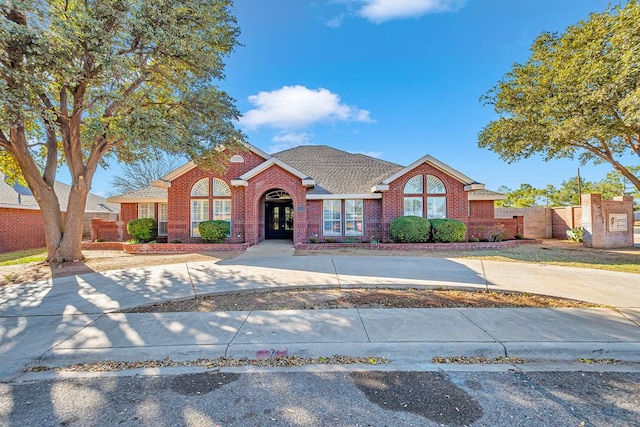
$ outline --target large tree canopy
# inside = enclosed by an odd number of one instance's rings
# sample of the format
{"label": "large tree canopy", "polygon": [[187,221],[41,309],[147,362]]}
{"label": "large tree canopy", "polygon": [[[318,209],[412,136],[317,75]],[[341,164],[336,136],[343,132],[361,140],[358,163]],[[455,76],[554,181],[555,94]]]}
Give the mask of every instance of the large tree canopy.
{"label": "large tree canopy", "polygon": [[578,156],[582,162],[593,161],[599,163],[608,162],[640,190],[640,179],[621,163],[622,155],[640,155],[640,4],[635,0],[631,0],[626,5],[610,9],[603,13],[593,14],[586,20],[570,27],[562,34],[543,33],[534,42],[529,60],[523,64],[515,64],[496,86],[481,98],[487,104],[493,105],[500,118],[489,123],[479,134],[479,146],[493,150],[509,163],[539,153],[546,159]]}
{"label": "large tree canopy", "polygon": [[[212,166],[218,151],[210,149],[219,144],[231,145],[239,142],[243,137],[232,125],[238,114],[230,97],[214,85],[224,77],[224,59],[236,48],[239,30],[232,12],[232,0],[0,0],[0,169],[10,176],[22,176],[31,189],[43,213],[49,261],[56,263],[82,258],[80,247],[84,206],[95,170],[100,163],[113,158],[128,164],[160,151],[185,154],[203,166]],[[62,215],[53,187],[58,166],[63,164],[69,168],[72,181],[66,216]]]}

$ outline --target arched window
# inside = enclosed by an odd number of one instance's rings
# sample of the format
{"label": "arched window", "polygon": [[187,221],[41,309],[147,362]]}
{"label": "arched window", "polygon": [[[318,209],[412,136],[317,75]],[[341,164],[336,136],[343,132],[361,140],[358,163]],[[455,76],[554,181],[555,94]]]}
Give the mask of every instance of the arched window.
{"label": "arched window", "polygon": [[[446,188],[444,184],[438,177],[431,175],[416,175],[409,179],[405,185],[404,190],[404,216],[425,216],[426,213],[426,218],[446,218]],[[426,190],[424,185],[426,180]],[[426,204],[426,212],[424,208]]]}
{"label": "arched window", "polygon": [[432,175],[427,175],[427,194],[446,194],[446,190],[444,185],[442,181],[438,178]]}
{"label": "arched window", "polygon": [[235,154],[237,155],[233,155],[230,159],[230,163],[244,163],[244,159],[241,155]]}
{"label": "arched window", "polygon": [[[210,178],[203,178],[195,183],[191,190],[191,237],[200,237],[198,226],[200,222],[212,219],[228,221],[231,226],[231,190],[228,184],[220,178],[213,178],[210,186]],[[213,209],[209,208],[211,204]]]}
{"label": "arched window", "polygon": [[426,175],[427,186],[426,190],[427,196],[426,195],[427,219],[434,218],[446,218],[446,189],[442,181],[438,178],[432,175]]}
{"label": "arched window", "polygon": [[416,175],[409,180],[406,184],[404,188],[404,194],[421,194],[423,191],[423,179],[422,175]]}
{"label": "arched window", "polygon": [[207,178],[203,178],[195,183],[192,188],[190,193],[191,197],[205,197],[209,195],[209,179]]}
{"label": "arched window", "polygon": [[227,197],[231,195],[231,191],[229,186],[222,180],[214,177],[213,182],[213,196],[218,196]]}

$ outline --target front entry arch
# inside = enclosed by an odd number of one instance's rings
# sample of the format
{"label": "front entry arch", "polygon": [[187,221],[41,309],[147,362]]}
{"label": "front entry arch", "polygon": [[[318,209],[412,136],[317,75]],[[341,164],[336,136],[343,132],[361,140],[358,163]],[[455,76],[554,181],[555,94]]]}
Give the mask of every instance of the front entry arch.
{"label": "front entry arch", "polygon": [[293,240],[294,218],[294,214],[293,201],[290,195],[283,190],[277,189],[266,193],[264,202],[265,222],[265,239],[284,239]]}

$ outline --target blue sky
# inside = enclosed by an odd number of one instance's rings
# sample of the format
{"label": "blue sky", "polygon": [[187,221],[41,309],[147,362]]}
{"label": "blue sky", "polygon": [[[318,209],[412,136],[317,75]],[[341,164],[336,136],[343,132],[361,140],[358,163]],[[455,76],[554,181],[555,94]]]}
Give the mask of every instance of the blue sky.
{"label": "blue sky", "polygon": [[[605,9],[610,1],[599,0],[237,0],[235,7],[243,44],[228,60],[225,80],[219,86],[236,99],[243,116],[239,124],[252,144],[270,153],[302,144],[324,144],[347,151],[364,153],[406,166],[427,153],[493,189],[503,185],[514,188],[525,182],[536,186],[557,185],[575,175],[579,161],[559,160],[544,162],[538,157],[508,165],[492,152],[477,147],[477,133],[496,116],[491,107],[480,104],[479,97],[492,87],[514,63],[526,61],[533,39],[543,31],[562,31],[569,25]],[[93,184],[92,193],[107,194],[114,169],[100,172]],[[581,175],[588,180],[600,180],[612,169],[609,165],[581,167]]]}

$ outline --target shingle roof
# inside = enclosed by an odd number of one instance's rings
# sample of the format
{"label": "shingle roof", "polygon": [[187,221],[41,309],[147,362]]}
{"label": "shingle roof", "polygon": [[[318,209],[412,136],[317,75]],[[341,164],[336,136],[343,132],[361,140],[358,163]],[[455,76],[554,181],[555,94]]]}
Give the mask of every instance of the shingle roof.
{"label": "shingle roof", "polygon": [[[40,209],[33,195],[21,194],[12,186],[4,182],[4,175],[0,174],[0,205],[6,206],[14,206],[17,208]],[[118,204],[110,203],[105,198],[89,193],[87,197],[87,201],[85,207],[85,212],[94,212],[92,213],[102,212],[106,213],[111,212],[119,212],[120,208]],[[58,197],[61,211],[66,212],[68,199],[71,187],[69,185],[56,181],[54,185],[54,190]]]}
{"label": "shingle roof", "polygon": [[469,200],[501,200],[506,199],[506,195],[498,192],[486,189],[481,189],[479,190],[472,190],[468,192]]}
{"label": "shingle roof", "polygon": [[354,154],[323,145],[317,146],[300,146],[274,154],[272,155],[312,178],[316,181],[316,187],[309,190],[307,194],[361,194],[370,193],[373,186],[380,183],[385,178],[401,170],[403,166],[361,154]]}
{"label": "shingle roof", "polygon": [[135,190],[131,192],[111,197],[107,199],[110,202],[116,203],[144,201],[162,201],[166,202],[168,199],[168,192],[166,188],[161,188],[150,186]]}

